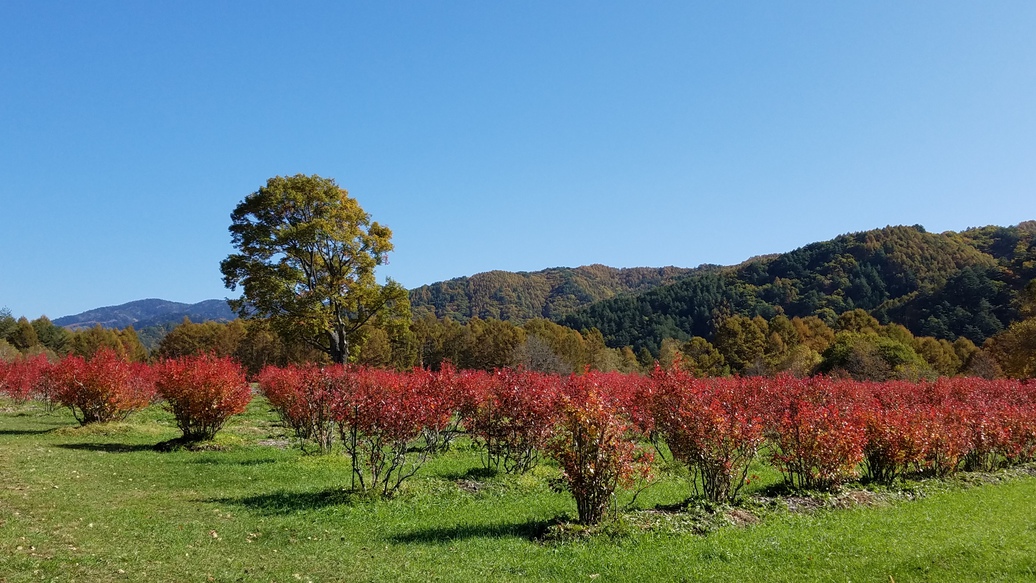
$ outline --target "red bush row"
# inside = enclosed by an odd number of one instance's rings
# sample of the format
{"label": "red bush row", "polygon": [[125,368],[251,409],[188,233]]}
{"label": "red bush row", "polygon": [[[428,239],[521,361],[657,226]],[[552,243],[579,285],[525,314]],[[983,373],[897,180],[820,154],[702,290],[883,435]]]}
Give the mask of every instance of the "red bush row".
{"label": "red bush row", "polygon": [[[401,423],[409,430],[391,434],[398,440],[425,438],[426,450],[435,448],[429,436],[452,434],[458,421],[481,448],[485,467],[520,473],[532,467],[541,451],[549,454],[560,462],[571,489],[594,490],[580,480],[599,471],[590,461],[606,458],[623,467],[623,479],[636,474],[623,447],[601,445],[621,434],[629,449],[649,437],[693,471],[697,490],[711,501],[732,500],[747,481],[750,465],[763,451],[791,486],[829,490],[863,472],[866,479],[887,483],[906,473],[945,476],[961,468],[986,469],[1033,460],[1036,453],[1036,385],[1007,380],[949,379],[921,383],[895,382],[880,383],[792,377],[695,379],[678,369],[657,369],[651,376],[593,373],[567,377],[511,370],[486,372],[445,370],[401,373],[360,369],[268,369],[263,373],[262,389],[301,438],[323,436],[322,449],[331,449],[331,427],[337,427],[350,452],[359,436]],[[590,435],[607,435],[602,442],[586,441]],[[610,454],[594,453],[593,447],[604,447]],[[302,381],[308,375],[321,381]]]}
{"label": "red bush row", "polygon": [[251,399],[251,391],[240,365],[229,359],[203,356],[164,361],[151,365],[127,362],[111,350],[102,350],[89,360],[74,356],[67,357],[52,365],[43,357],[0,364],[0,392],[16,400],[38,399],[69,407],[79,424],[117,421],[161,399],[173,414],[186,440],[208,439],[214,436],[230,416],[242,412]]}
{"label": "red bush row", "polygon": [[449,367],[435,373],[419,369],[408,373],[356,367],[267,367],[259,376],[260,389],[300,439],[315,442],[322,451],[330,451],[336,434],[352,463],[352,487],[391,495],[434,452],[448,446],[460,422],[483,453],[485,468],[520,474],[534,466],[542,450],[557,458],[563,470],[563,479],[576,498],[581,521],[594,523],[602,516],[616,487],[649,470],[649,458],[637,444],[629,411],[635,392],[628,389],[641,377],[595,373],[567,378],[514,370],[458,372]]}
{"label": "red bush row", "polygon": [[910,471],[945,476],[963,468],[974,470],[991,470],[1002,465],[1032,461],[1036,452],[1036,384],[1005,380],[983,381],[972,379],[941,379],[935,382],[915,384],[904,382],[862,383],[855,387],[854,397],[860,412],[860,423],[868,434],[865,442],[866,470],[870,478],[887,482],[904,472]]}
{"label": "red bush row", "polygon": [[[456,393],[440,386],[440,379],[452,380],[453,374],[435,374],[425,371],[401,374],[385,370],[337,366],[324,367],[310,366],[285,368],[268,367],[261,372],[259,380],[261,390],[286,423],[303,440],[315,442],[321,451],[330,452],[336,433],[352,461],[352,487],[389,494],[396,490],[404,479],[414,473],[430,452],[446,443],[445,435],[456,407],[455,403],[443,401]],[[431,446],[415,452],[410,443],[423,436]]]}
{"label": "red bush row", "polygon": [[828,490],[856,476],[860,467],[868,480],[887,484],[905,473],[946,476],[962,468],[987,471],[1003,465],[1032,461],[1036,455],[1036,384],[1015,381],[957,378],[918,383],[837,381],[819,377],[801,379],[790,377],[763,378],[689,379],[677,371],[655,371],[653,420],[675,456],[698,472],[705,495],[716,500],[724,498],[724,472],[730,471],[729,497],[735,495],[746,474],[746,464],[764,444],[770,460],[792,486]]}

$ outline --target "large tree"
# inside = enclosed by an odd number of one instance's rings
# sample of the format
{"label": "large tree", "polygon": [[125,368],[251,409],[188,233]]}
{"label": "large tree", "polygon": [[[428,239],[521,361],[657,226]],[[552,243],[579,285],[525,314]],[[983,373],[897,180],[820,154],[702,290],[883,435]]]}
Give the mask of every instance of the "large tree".
{"label": "large tree", "polygon": [[246,197],[233,212],[230,230],[237,252],[220,263],[225,285],[232,290],[242,286],[244,296],[230,302],[232,308],[245,318],[269,318],[273,328],[286,338],[300,340],[328,354],[334,362],[343,363],[349,359],[351,342],[364,338],[363,328],[378,319],[410,319],[408,292],[392,280],[381,286],[375,279],[375,268],[385,262],[387,253],[393,249],[390,229],[371,220],[356,201],[332,179],[301,175],[270,178],[264,187]]}

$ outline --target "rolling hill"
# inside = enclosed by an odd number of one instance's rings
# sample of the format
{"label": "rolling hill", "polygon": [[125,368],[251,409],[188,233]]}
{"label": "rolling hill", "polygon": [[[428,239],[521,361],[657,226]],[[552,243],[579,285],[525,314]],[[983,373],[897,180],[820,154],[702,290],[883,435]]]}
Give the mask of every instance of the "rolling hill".
{"label": "rolling hill", "polygon": [[961,232],[929,233],[919,226],[900,226],[843,235],[828,241],[813,243],[792,251],[749,260],[736,266],[705,270],[636,295],[626,295],[594,303],[556,319],[559,323],[576,329],[599,328],[610,346],[630,345],[656,352],[663,338],[711,337],[716,321],[729,314],[770,317],[782,312],[790,317],[816,315],[829,322],[843,312],[859,308],[872,313],[881,321],[902,323],[914,333],[949,339],[965,336],[978,344],[1004,327],[1017,316],[1016,292],[1036,275],[1036,222],[1030,221],[1011,227],[982,227]]}

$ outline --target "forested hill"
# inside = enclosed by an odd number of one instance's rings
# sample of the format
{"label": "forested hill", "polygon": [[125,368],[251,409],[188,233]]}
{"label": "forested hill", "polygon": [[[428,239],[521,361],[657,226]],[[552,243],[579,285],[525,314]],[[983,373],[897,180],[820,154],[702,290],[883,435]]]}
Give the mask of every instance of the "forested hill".
{"label": "forested hill", "polygon": [[557,319],[579,308],[623,294],[641,292],[676,281],[689,274],[709,268],[690,269],[673,267],[615,269],[600,264],[573,268],[555,268],[534,272],[516,272],[492,271],[422,286],[410,291],[410,298],[415,319],[428,313],[465,322],[473,317],[502,319],[520,322],[535,318]]}
{"label": "forested hill", "polygon": [[983,227],[960,232],[928,233],[921,227],[893,227],[844,235],[829,241],[813,243],[790,252],[753,259],[737,266],[705,270],[636,295],[625,295],[584,307],[555,320],[574,329],[599,328],[609,346],[633,345],[656,353],[663,338],[689,339],[692,335],[711,338],[717,321],[728,315],[771,317],[781,312],[790,317],[815,315],[832,324],[838,314],[858,308],[869,311],[881,321],[902,323],[916,334],[953,340],[962,335],[979,344],[1017,317],[1017,292],[1036,275],[1036,220],[1011,227]]}

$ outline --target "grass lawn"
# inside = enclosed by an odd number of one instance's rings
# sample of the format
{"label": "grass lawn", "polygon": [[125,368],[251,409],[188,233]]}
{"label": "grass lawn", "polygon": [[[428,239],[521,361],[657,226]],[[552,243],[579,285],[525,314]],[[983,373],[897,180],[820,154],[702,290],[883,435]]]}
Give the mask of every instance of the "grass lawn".
{"label": "grass lawn", "polygon": [[[286,437],[262,399],[256,399],[247,414],[234,420],[217,440],[223,447],[212,451],[157,453],[151,446],[179,435],[169,415],[156,407],[135,415],[125,423],[81,430],[66,411],[0,401],[0,582],[43,581],[570,581],[929,581],[1036,581],[1036,477],[974,476],[966,488],[961,481],[919,485],[920,497],[891,493],[858,496],[868,504],[806,512],[781,511],[787,502],[757,502],[748,509],[709,517],[694,511],[662,511],[688,498],[688,483],[672,475],[644,492],[620,522],[592,537],[545,537],[559,518],[574,518],[576,507],[567,494],[552,491],[548,482],[558,471],[545,462],[528,476],[487,476],[479,470],[478,454],[463,443],[427,464],[392,500],[372,500],[348,494],[349,466],[342,456],[307,455],[282,443]],[[749,493],[758,493],[781,478],[762,465]]]}

